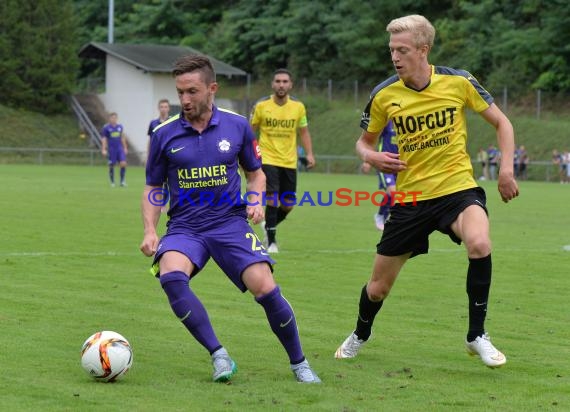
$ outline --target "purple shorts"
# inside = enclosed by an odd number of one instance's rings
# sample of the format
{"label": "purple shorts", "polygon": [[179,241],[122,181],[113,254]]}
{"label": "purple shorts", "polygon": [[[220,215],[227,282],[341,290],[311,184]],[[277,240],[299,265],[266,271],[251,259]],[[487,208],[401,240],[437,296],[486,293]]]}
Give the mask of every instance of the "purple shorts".
{"label": "purple shorts", "polygon": [[207,229],[200,232],[182,231],[169,232],[161,238],[154,259],[153,265],[158,262],[163,254],[168,251],[177,251],[187,256],[195,267],[190,277],[194,277],[206,264],[211,257],[234,284],[243,292],[248,289],[242,280],[242,274],[245,269],[254,263],[267,262],[272,270],[272,266],[275,262],[270,257],[266,249],[247,221],[241,216],[230,216],[224,225],[211,229]]}
{"label": "purple shorts", "polygon": [[122,145],[118,148],[108,149],[108,164],[111,165],[126,161],[126,156],[125,154]]}

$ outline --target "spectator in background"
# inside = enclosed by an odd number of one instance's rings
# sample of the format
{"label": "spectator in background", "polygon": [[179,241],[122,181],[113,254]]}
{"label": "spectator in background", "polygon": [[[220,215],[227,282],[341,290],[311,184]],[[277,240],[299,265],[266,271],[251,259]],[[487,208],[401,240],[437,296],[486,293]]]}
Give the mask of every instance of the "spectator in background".
{"label": "spectator in background", "polygon": [[565,148],[563,155],[562,153],[562,161],[564,173],[563,178],[564,176],[564,183],[566,183],[570,182],[570,153],[567,148],[566,150]]}
{"label": "spectator in background", "polygon": [[516,179],[517,178],[518,179],[520,175],[520,152],[518,147],[516,148],[515,149],[513,155],[513,167]]}
{"label": "spectator in background", "polygon": [[299,172],[303,171],[306,172],[309,170],[308,167],[308,162],[304,148],[298,144],[297,148],[298,160],[298,170]]}
{"label": "spectator in background", "polygon": [[518,177],[522,180],[527,180],[527,174],[528,170],[529,158],[528,153],[524,145],[520,145],[518,149],[518,171],[519,173]]}
{"label": "spectator in background", "polygon": [[552,150],[552,163],[557,166],[557,170],[559,178],[560,184],[564,183],[566,179],[566,168],[563,159],[563,154],[559,153],[557,149]]}
{"label": "spectator in background", "polygon": [[496,180],[497,166],[499,159],[499,152],[497,148],[492,144],[491,143],[488,147],[487,152],[488,156],[489,170],[490,179],[492,180]]}
{"label": "spectator in background", "polygon": [[115,187],[114,172],[114,165],[119,163],[120,169],[120,185],[123,187],[127,186],[125,178],[127,165],[126,158],[128,151],[127,141],[123,133],[123,126],[118,123],[118,117],[117,113],[111,113],[109,116],[109,123],[105,124],[101,131],[102,143],[102,149],[101,151],[103,156],[108,156],[109,176],[112,187]]}
{"label": "spectator in background", "polygon": [[480,178],[480,180],[489,180],[489,166],[488,162],[489,156],[487,152],[484,148],[480,148],[477,155],[477,161],[481,164],[482,168],[482,174]]}

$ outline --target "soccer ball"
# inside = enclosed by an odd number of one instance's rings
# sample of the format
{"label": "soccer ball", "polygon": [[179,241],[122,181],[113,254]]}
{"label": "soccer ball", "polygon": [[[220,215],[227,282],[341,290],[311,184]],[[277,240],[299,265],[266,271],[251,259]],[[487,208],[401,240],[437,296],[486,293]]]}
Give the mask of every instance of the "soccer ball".
{"label": "soccer ball", "polygon": [[81,364],[84,370],[91,376],[99,381],[108,382],[112,382],[120,378],[127,373],[133,362],[133,356],[131,347],[127,339],[118,333],[111,331],[101,331],[94,334],[87,339],[83,345],[81,351]]}

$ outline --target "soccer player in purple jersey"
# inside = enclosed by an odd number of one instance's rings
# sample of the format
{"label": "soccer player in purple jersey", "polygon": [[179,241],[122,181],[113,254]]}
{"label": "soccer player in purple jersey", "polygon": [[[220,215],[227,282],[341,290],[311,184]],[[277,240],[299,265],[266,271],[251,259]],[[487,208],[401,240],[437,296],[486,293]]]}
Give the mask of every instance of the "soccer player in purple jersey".
{"label": "soccer player in purple jersey", "polygon": [[[159,117],[154,119],[150,121],[148,129],[147,134],[149,138],[147,145],[147,157],[149,152],[150,144],[150,140],[152,136],[154,129],[169,118],[170,108],[170,104],[168,99],[160,99],[158,103]],[[166,213],[166,204],[161,207],[161,213]],[[166,195],[168,190],[166,182],[163,186],[165,190],[164,194]]]}
{"label": "soccer player in purple jersey", "polygon": [[149,140],[147,147],[147,154],[150,147],[150,140],[152,136],[154,129],[169,118],[170,104],[168,99],[160,99],[158,103],[159,117],[154,119],[150,121],[147,133]]}
{"label": "soccer player in purple jersey", "polygon": [[[299,382],[319,384],[320,380],[311,368],[303,353],[293,310],[282,294],[272,275],[272,261],[263,245],[247,222],[248,217],[254,224],[260,223],[265,216],[261,202],[265,185],[265,176],[261,169],[261,158],[253,132],[246,118],[215,106],[213,102],[218,86],[213,68],[208,58],[200,55],[187,55],[176,61],[172,70],[182,110],[155,129],[151,142],[146,171],[146,184],[142,200],[144,236],[140,249],[147,256],[154,256],[153,268],[175,314],[194,337],[211,354],[213,366],[213,380],[217,382],[228,381],[237,370],[236,365],[216,336],[205,308],[189,285],[190,279],[197,275],[211,257],[238,288],[243,292],[249,290],[265,311],[271,328],[287,352],[293,373]],[[168,181],[171,195],[167,233],[159,240],[156,229],[160,214],[160,205],[152,201],[154,193],[161,190],[164,181]],[[235,202],[240,196],[241,181],[238,166],[243,168],[249,194],[247,202]]]}
{"label": "soccer player in purple jersey", "polygon": [[[393,173],[385,173],[378,170],[377,173],[379,181],[379,189],[385,192],[385,201],[379,207],[378,213],[374,213],[374,220],[378,230],[383,231],[385,221],[388,219],[390,207],[392,200],[393,193],[396,189],[396,180],[397,174]],[[379,138],[378,149],[379,152],[388,152],[398,154],[397,138],[392,121],[389,121],[381,133]],[[362,166],[362,170],[364,173],[368,173],[371,167],[370,163],[363,162]]]}
{"label": "soccer player in purple jersey", "polygon": [[102,145],[102,156],[108,156],[109,175],[111,186],[115,187],[114,174],[114,165],[119,163],[120,169],[120,185],[124,187],[126,186],[126,179],[125,181],[127,163],[126,158],[128,151],[127,141],[123,134],[123,126],[117,122],[118,118],[117,113],[111,113],[109,116],[109,122],[101,129]]}

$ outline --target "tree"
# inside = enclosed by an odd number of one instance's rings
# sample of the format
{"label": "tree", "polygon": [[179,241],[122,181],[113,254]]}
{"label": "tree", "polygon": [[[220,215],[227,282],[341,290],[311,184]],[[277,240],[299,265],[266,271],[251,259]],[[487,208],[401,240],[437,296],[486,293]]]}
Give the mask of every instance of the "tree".
{"label": "tree", "polygon": [[77,27],[71,0],[4,0],[0,6],[1,21],[0,27],[4,33],[0,42],[0,93],[5,103],[13,107],[21,107],[45,113],[52,113],[64,110],[66,106],[66,98],[74,88],[78,63],[77,52],[78,46],[75,41],[77,37]]}

